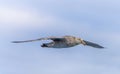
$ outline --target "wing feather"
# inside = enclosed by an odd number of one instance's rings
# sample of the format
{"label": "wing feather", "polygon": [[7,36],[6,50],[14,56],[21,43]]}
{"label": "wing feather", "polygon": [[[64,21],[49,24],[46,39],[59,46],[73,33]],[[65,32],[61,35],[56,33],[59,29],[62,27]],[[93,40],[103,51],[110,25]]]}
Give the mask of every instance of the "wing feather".
{"label": "wing feather", "polygon": [[91,42],[84,40],[83,41],[87,44],[85,45],[91,46],[97,48],[104,48],[104,47],[98,44]]}
{"label": "wing feather", "polygon": [[31,40],[19,41],[12,41],[12,43],[20,43],[31,42],[43,40],[47,40],[60,41],[64,39],[64,38],[53,37],[50,37],[46,38],[40,38]]}

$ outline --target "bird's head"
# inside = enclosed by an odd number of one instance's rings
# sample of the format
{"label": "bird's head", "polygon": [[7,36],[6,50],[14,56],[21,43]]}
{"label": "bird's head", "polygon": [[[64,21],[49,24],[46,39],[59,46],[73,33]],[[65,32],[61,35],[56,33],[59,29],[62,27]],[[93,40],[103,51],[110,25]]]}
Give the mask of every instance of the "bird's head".
{"label": "bird's head", "polygon": [[85,42],[80,38],[75,38],[76,44],[81,44],[85,45]]}
{"label": "bird's head", "polygon": [[81,39],[79,38],[73,38],[75,39],[75,43],[78,44],[82,43],[81,42]]}

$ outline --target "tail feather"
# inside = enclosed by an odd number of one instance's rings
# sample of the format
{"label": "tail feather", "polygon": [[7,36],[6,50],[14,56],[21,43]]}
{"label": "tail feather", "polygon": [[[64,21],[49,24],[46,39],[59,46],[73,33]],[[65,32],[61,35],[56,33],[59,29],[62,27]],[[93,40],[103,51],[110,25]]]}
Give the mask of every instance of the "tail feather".
{"label": "tail feather", "polygon": [[83,41],[87,44],[85,45],[91,46],[97,48],[104,48],[104,47],[98,44],[94,43],[84,40]]}

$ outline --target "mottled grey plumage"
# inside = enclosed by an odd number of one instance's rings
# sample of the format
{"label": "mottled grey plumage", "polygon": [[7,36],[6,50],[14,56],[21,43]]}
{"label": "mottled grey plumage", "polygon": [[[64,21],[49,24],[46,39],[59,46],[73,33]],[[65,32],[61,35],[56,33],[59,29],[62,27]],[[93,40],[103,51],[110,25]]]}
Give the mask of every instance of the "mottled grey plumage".
{"label": "mottled grey plumage", "polygon": [[83,40],[80,38],[79,38],[72,36],[64,36],[62,37],[55,37],[41,38],[32,40],[20,41],[13,41],[13,43],[19,43],[30,42],[42,40],[52,40],[52,42],[48,43],[44,43],[40,46],[42,47],[55,48],[66,48],[75,46],[81,44],[91,46],[97,48],[105,48],[95,43],[90,42],[85,40]]}

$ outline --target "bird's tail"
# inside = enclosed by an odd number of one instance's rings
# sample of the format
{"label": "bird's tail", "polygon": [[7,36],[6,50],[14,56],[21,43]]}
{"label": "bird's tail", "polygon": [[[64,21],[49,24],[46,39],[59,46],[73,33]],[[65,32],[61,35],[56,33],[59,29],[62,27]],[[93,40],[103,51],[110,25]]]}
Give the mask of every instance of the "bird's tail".
{"label": "bird's tail", "polygon": [[97,48],[104,48],[104,47],[98,44],[94,43],[84,40],[83,41],[87,44],[85,45],[91,46]]}

